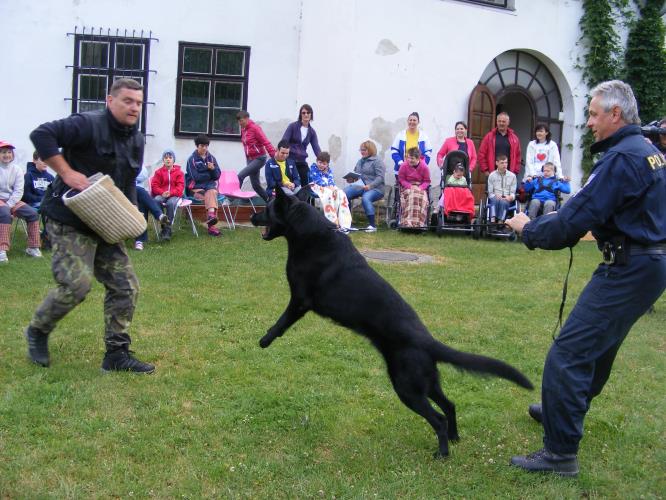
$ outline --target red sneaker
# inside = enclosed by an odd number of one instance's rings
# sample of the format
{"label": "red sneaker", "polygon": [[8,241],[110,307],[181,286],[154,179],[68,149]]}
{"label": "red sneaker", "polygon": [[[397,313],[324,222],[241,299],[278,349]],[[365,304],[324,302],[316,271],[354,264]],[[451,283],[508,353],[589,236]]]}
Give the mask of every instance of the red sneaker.
{"label": "red sneaker", "polygon": [[209,214],[207,220],[206,219],[206,223],[210,228],[210,226],[214,226],[218,222],[218,218],[214,215]]}
{"label": "red sneaker", "polygon": [[208,228],[208,234],[214,237],[217,237],[222,236],[221,231],[216,227],[214,225],[210,225]]}

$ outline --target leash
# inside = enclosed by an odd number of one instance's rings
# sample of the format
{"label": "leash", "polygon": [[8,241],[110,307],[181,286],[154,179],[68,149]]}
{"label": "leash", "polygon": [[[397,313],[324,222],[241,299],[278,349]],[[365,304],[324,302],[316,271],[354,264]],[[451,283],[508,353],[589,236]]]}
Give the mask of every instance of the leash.
{"label": "leash", "polygon": [[560,331],[562,327],[562,322],[563,312],[565,305],[567,295],[568,285],[568,281],[570,273],[572,267],[573,257],[573,252],[572,247],[569,247],[570,252],[570,256],[568,268],[566,276],[563,285],[561,304],[560,303],[558,320],[554,327],[551,336],[554,341],[556,337],[555,334],[559,327]]}

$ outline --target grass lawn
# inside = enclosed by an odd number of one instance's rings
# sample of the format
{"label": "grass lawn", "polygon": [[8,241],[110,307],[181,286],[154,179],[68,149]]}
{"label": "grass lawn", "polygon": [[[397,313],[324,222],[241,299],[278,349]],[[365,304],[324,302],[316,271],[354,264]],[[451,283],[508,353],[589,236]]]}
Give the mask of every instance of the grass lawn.
{"label": "grass lawn", "polygon": [[[22,330],[52,284],[49,256],[39,261],[25,257],[23,236],[18,234],[8,265],[0,267],[0,498],[218,497],[231,498],[663,498],[666,491],[666,371],[666,297],[656,303],[656,313],[641,318],[623,345],[607,386],[588,414],[579,460],[582,471],[576,480],[528,474],[507,466],[511,455],[533,451],[541,446],[541,428],[526,415],[527,404],[539,400],[539,391],[528,392],[502,379],[476,377],[440,364],[445,393],[457,404],[461,439],[446,460],[433,460],[437,440],[427,423],[402,405],[393,392],[380,356],[363,338],[311,313],[264,351],[257,342],[286,306],[289,290],[284,273],[286,241],[262,242],[257,229],[240,228],[218,240],[178,231],[170,244],[150,243],[142,254],[130,250],[142,287],[132,329],[133,347],[140,359],[157,363],[154,376],[99,373],[103,350],[102,286],[96,284],[86,300],[60,323],[50,340],[52,365],[48,370],[28,363]],[[412,305],[435,336],[456,348],[498,357],[518,367],[538,386],[557,315],[569,252],[528,251],[522,244],[460,237],[403,234],[383,229],[375,234],[351,234],[357,248],[414,251],[435,257],[429,264],[372,264]],[[593,242],[582,242],[575,248],[567,312],[601,258]]]}

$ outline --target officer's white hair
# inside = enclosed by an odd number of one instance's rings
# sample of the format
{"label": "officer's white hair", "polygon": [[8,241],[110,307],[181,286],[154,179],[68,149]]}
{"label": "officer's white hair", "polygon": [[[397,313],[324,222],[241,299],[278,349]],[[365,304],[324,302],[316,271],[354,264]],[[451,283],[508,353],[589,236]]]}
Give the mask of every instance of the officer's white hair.
{"label": "officer's white hair", "polygon": [[594,87],[591,92],[591,97],[599,97],[603,108],[605,112],[609,112],[613,107],[618,106],[621,111],[621,117],[626,124],[640,124],[641,122],[638,113],[636,100],[632,88],[624,82],[619,80],[612,80],[603,82]]}

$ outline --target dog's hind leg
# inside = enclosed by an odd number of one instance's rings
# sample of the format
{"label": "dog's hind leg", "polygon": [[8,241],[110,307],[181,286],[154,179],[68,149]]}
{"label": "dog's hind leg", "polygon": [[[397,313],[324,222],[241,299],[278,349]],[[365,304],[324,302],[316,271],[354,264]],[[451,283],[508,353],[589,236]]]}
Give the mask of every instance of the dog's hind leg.
{"label": "dog's hind leg", "polygon": [[304,316],[307,311],[300,301],[296,301],[292,297],[286,309],[274,325],[268,329],[267,333],[261,338],[259,343],[262,348],[266,348],[278,337],[282,336],[287,329]]}
{"label": "dog's hind leg", "polygon": [[447,424],[447,418],[433,409],[425,394],[431,391],[426,387],[427,381],[427,376],[419,369],[416,373],[408,371],[414,366],[404,366],[397,373],[389,368],[389,372],[395,390],[401,401],[409,408],[426,419],[436,433],[438,440],[438,451],[434,454],[435,458],[445,457],[449,455],[448,445]]}
{"label": "dog's hind leg", "polygon": [[447,419],[447,432],[449,441],[458,441],[459,439],[457,428],[456,412],[454,403],[447,398],[443,392],[440,385],[438,374],[436,374],[435,379],[431,383],[431,388],[428,397],[436,403],[440,407]]}

